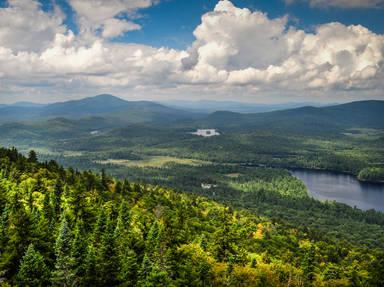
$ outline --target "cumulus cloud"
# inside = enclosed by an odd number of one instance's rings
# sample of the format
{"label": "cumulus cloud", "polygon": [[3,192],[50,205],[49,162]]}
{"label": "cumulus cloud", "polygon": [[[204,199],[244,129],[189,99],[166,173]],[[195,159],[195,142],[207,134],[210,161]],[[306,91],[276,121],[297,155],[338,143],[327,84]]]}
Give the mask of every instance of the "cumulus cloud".
{"label": "cumulus cloud", "polygon": [[53,12],[42,12],[39,1],[31,0],[8,0],[8,7],[0,9],[0,46],[3,47],[12,49],[14,51],[20,51],[24,50],[33,51],[40,51],[47,47],[54,38],[56,33],[62,33],[66,31],[66,29],[62,24],[64,19],[64,15],[56,5]]}
{"label": "cumulus cloud", "polygon": [[[203,94],[215,97],[241,95],[248,100],[253,100],[257,97],[278,96],[282,101],[284,96],[313,95],[323,98],[332,95],[382,96],[384,72],[384,36],[376,34],[359,25],[346,26],[340,23],[330,23],[318,26],[312,34],[288,25],[287,17],[271,19],[266,13],[237,8],[228,0],[220,1],[212,11],[205,14],[194,32],[195,40],[187,50],[178,50],[167,48],[157,48],[146,45],[112,42],[107,40],[129,30],[139,29],[134,23],[113,17],[123,11],[130,11],[151,5],[152,1],[112,1],[111,7],[104,7],[91,12],[78,13],[88,19],[92,32],[102,28],[102,34],[85,37],[81,32],[78,36],[62,25],[63,16],[58,8],[51,12],[43,12],[39,4],[33,1],[13,0],[7,8],[0,8],[0,15],[12,15],[17,19],[34,19],[34,23],[42,23],[36,27],[29,27],[30,38],[19,43],[8,40],[9,34],[0,32],[0,94],[46,94],[50,93],[84,95],[102,92],[115,92],[120,95],[133,94],[148,97],[155,95],[179,97],[190,95],[197,97]],[[19,32],[17,22],[27,29],[23,21],[10,22],[9,30]],[[38,42],[31,41],[43,31],[48,31]],[[99,1],[92,0],[96,5]]]}
{"label": "cumulus cloud", "polygon": [[117,19],[118,16],[130,16],[135,15],[136,10],[149,7],[155,3],[154,0],[112,0],[108,1],[100,0],[69,0],[77,15],[77,17],[80,27],[82,33],[89,36],[94,34],[101,29],[102,31],[101,35],[106,38],[116,37],[128,31],[141,29],[140,25],[136,24],[131,21],[124,19]]}
{"label": "cumulus cloud", "polygon": [[220,82],[231,85],[253,85],[263,88],[269,87],[298,90],[318,88],[329,89],[333,88],[344,89],[360,88],[365,87],[368,79],[373,80],[375,85],[381,85],[384,55],[384,36],[375,34],[361,26],[348,26],[338,23],[331,23],[318,26],[314,33],[308,33],[288,26],[286,17],[274,19],[269,19],[266,14],[238,8],[228,1],[221,1],[213,11],[204,15],[201,23],[195,31],[196,40],[189,52],[189,57],[183,60],[187,71],[184,76],[191,81],[214,82]]}
{"label": "cumulus cloud", "polygon": [[323,8],[330,7],[344,8],[348,9],[355,8],[383,8],[384,6],[384,1],[382,0],[284,0],[287,5],[292,4],[296,2],[308,2],[311,7],[319,7]]}

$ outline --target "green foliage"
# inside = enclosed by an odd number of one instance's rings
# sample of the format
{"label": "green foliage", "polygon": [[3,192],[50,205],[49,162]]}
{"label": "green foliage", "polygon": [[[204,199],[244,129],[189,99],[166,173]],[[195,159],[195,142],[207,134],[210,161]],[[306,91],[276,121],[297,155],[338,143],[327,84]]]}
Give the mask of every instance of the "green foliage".
{"label": "green foliage", "polygon": [[[283,170],[244,168],[239,176],[226,176],[234,171],[234,167],[221,167],[224,175],[210,174],[210,166],[198,171],[219,184],[213,196],[211,191],[202,191],[198,181],[193,180],[196,170],[183,177],[185,186],[214,197],[228,205],[222,204],[200,195],[183,193],[170,189],[147,184],[121,182],[107,175],[64,169],[51,162],[44,163],[32,162],[13,150],[0,149],[0,206],[1,210],[0,233],[0,268],[1,284],[28,286],[251,286],[365,286],[378,286],[382,285],[383,249],[379,239],[373,240],[383,229],[384,224],[377,213],[364,213],[342,206],[321,204],[310,199],[302,194],[302,186],[290,177],[289,173]],[[342,231],[334,236],[327,236],[333,232],[322,229],[326,225],[309,225],[309,213],[305,211],[311,205],[315,217],[324,212],[328,217],[318,217],[323,220],[341,221],[372,232],[366,235],[368,243],[360,244],[358,240],[348,240]],[[244,202],[257,207],[244,209]],[[259,216],[274,212],[276,216]],[[357,230],[349,229],[354,237]],[[376,224],[367,223],[369,217]]]}
{"label": "green foliage", "polygon": [[19,270],[16,277],[19,285],[24,286],[45,286],[49,281],[49,270],[45,263],[44,257],[37,251],[35,249],[32,243],[28,248],[25,254],[22,258],[20,264]]}
{"label": "green foliage", "polygon": [[71,286],[74,281],[74,259],[71,255],[72,239],[71,232],[69,228],[67,220],[63,217],[55,244],[55,253],[56,257],[55,268],[52,274],[52,281],[54,285],[65,286]]}
{"label": "green foliage", "polygon": [[384,182],[384,168],[375,167],[371,167],[369,168],[365,168],[360,171],[358,175],[358,179],[362,181],[379,182]]}

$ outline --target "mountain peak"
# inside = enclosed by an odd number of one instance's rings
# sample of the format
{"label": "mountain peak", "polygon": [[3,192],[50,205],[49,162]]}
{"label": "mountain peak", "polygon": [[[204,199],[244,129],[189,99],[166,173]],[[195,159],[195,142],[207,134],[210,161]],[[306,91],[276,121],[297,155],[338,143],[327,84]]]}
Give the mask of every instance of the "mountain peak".
{"label": "mountain peak", "polygon": [[84,101],[91,102],[95,101],[100,102],[100,101],[109,102],[115,102],[126,103],[127,101],[123,99],[110,94],[100,94],[95,96],[84,98],[77,101]]}

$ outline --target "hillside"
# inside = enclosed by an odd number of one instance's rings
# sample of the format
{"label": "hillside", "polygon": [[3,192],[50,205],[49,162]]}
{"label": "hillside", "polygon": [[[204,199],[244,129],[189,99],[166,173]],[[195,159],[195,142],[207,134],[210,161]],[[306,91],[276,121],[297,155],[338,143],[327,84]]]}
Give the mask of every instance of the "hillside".
{"label": "hillside", "polygon": [[102,95],[76,100],[40,106],[31,104],[25,105],[16,105],[0,107],[0,122],[6,123],[18,121],[43,120],[55,118],[81,119],[91,117],[104,117],[115,121],[119,124],[124,123],[155,122],[167,122],[198,117],[198,114],[184,111],[168,107],[149,101],[128,101],[106,94]]}
{"label": "hillside", "polygon": [[36,162],[35,154],[31,152],[28,159],[13,150],[0,149],[0,208],[2,212],[0,224],[0,267],[2,284],[16,284],[20,286],[48,286],[52,285],[77,286],[288,286],[304,286],[352,286],[353,282],[360,282],[366,286],[379,286],[383,279],[382,251],[355,246],[348,243],[335,242],[310,236],[294,227],[270,221],[247,212],[235,210],[202,197],[184,194],[166,189],[117,181],[104,174],[98,175],[87,172],[78,173],[72,169],[64,170],[54,162],[43,164]]}
{"label": "hillside", "polygon": [[287,133],[299,133],[303,134],[308,133],[312,134],[331,133],[339,132],[351,128],[367,128],[384,129],[384,123],[383,116],[384,112],[384,101],[362,101],[327,107],[302,107],[298,108],[264,113],[250,114],[242,114],[222,111],[216,112],[201,120],[197,121],[196,125],[216,127],[225,131],[232,131],[236,130],[243,131],[255,130],[264,131],[268,131],[272,130]]}

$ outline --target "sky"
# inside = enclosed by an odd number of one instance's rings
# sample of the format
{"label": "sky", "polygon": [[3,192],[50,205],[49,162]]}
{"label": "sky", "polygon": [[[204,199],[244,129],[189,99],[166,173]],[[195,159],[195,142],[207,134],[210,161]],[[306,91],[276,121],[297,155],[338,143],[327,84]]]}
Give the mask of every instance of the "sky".
{"label": "sky", "polygon": [[130,100],[225,100],[262,103],[312,102],[342,102],[371,99],[384,99],[384,0],[170,0],[0,0],[0,103],[9,103],[21,101],[44,102],[62,101],[109,93]]}

